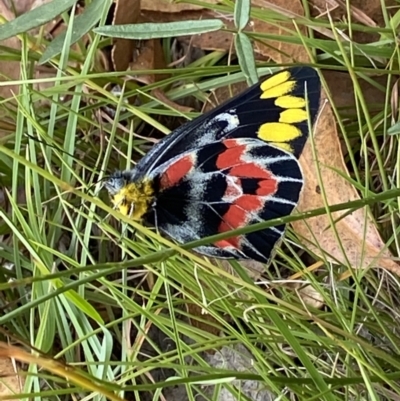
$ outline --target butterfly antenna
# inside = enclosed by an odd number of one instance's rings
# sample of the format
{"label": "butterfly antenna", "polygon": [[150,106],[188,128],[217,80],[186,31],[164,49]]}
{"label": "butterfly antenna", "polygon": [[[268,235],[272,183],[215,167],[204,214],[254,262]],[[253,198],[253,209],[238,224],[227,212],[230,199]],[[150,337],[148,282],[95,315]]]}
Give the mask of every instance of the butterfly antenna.
{"label": "butterfly antenna", "polygon": [[34,136],[27,133],[25,133],[25,137],[26,136],[34,141],[38,143],[43,144],[49,147],[57,150],[75,159],[76,159],[76,157],[68,152],[62,149],[58,146],[54,144],[52,144],[44,140],[34,137]]}
{"label": "butterfly antenna", "polygon": [[[66,154],[71,157],[75,160],[77,161],[79,160],[80,161],[77,157],[61,148],[59,145],[53,144],[41,139],[34,137],[34,136],[27,133],[25,133],[25,136],[29,138],[38,143],[43,144],[49,147],[59,151],[62,153]],[[101,170],[99,171],[105,173],[105,171]],[[93,184],[96,185],[97,183]]]}

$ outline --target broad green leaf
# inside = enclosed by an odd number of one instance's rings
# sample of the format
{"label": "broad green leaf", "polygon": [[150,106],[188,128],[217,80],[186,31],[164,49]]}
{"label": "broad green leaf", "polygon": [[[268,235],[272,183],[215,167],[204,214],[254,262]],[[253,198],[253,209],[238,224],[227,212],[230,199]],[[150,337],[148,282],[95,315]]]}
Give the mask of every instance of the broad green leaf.
{"label": "broad green leaf", "polygon": [[143,40],[157,38],[164,38],[199,34],[219,30],[225,25],[220,20],[212,19],[213,20],[185,21],[166,23],[149,23],[137,24],[115,25],[104,26],[94,29],[94,32],[106,36],[118,38]]}
{"label": "broad green leaf", "polygon": [[250,0],[237,0],[235,4],[234,15],[234,19],[235,25],[239,32],[245,28],[249,21],[250,15],[250,9],[251,7]]}
{"label": "broad green leaf", "polygon": [[73,6],[78,0],[55,0],[38,7],[20,16],[15,19],[0,26],[0,41],[1,41],[25,32],[49,22],[59,15]]}
{"label": "broad green leaf", "polygon": [[[112,1],[110,0],[105,1],[103,0],[93,0],[85,9],[83,13],[75,18],[71,40],[71,45],[75,43],[91,30],[99,21],[103,13],[104,7],[110,8]],[[55,56],[61,53],[63,48],[66,32],[64,32],[55,38],[50,44],[38,62],[42,65]]]}
{"label": "broad green leaf", "polygon": [[246,34],[239,32],[235,37],[235,45],[239,61],[239,64],[250,86],[258,82],[258,77],[254,57],[252,45],[250,40]]}

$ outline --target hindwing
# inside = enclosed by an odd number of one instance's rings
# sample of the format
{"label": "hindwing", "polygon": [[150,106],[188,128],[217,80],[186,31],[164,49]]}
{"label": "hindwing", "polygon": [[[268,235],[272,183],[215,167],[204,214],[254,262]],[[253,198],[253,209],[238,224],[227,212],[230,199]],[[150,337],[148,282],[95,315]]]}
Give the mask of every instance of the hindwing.
{"label": "hindwing", "polygon": [[[245,138],[220,140],[180,155],[156,169],[151,175],[156,190],[154,209],[144,218],[173,238],[184,243],[290,214],[297,203],[303,182],[300,167],[295,157],[290,153],[269,145],[258,139]],[[212,257],[252,259],[267,263],[272,250],[284,231],[284,224],[252,233],[233,237],[210,245],[197,248],[199,252]]]}

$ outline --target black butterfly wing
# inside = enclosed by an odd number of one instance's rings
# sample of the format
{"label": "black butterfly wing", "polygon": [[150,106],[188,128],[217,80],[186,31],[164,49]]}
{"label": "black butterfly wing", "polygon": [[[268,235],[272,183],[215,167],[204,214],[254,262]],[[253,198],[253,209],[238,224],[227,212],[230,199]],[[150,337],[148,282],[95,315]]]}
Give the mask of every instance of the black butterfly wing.
{"label": "black butterfly wing", "polygon": [[183,125],[167,136],[151,149],[136,167],[135,178],[145,176],[148,172],[178,155],[188,151],[225,138],[257,138],[291,152],[298,158],[301,153],[309,134],[309,121],[313,122],[318,112],[320,97],[320,82],[317,72],[311,67],[296,67],[281,71],[262,80],[245,91],[205,114]]}

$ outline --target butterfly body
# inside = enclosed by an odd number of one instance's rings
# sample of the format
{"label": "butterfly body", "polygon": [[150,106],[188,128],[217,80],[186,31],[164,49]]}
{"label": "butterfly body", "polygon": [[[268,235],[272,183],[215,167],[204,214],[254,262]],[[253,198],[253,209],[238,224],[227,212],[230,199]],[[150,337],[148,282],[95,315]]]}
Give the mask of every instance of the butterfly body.
{"label": "butterfly body", "polygon": [[[179,128],[159,142],[132,170],[115,172],[105,183],[114,205],[122,213],[150,225],[154,225],[162,231],[179,242],[184,243],[290,214],[297,204],[303,184],[303,177],[298,158],[308,137],[309,123],[313,121],[319,107],[320,82],[314,69],[304,67],[287,70],[275,74],[224,104]],[[211,257],[243,259],[252,259],[267,263],[274,247],[284,233],[284,224],[248,234],[236,236],[208,245],[196,248],[199,252]]]}

